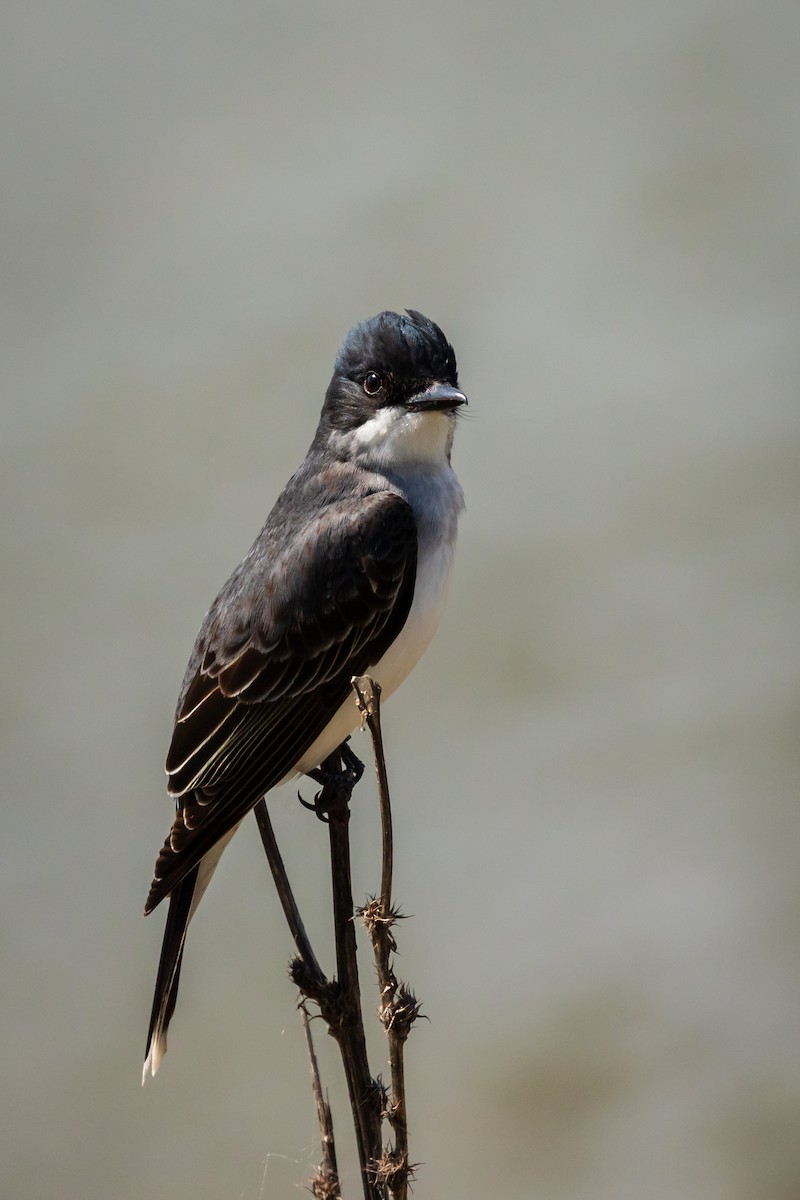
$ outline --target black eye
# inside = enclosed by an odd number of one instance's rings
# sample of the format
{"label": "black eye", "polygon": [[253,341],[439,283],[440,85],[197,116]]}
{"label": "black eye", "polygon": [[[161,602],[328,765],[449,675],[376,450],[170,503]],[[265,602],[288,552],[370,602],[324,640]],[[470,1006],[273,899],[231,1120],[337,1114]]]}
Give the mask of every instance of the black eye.
{"label": "black eye", "polygon": [[380,391],[383,386],[383,381],[381,376],[375,372],[369,372],[365,377],[363,383],[363,389],[367,395],[374,396]]}

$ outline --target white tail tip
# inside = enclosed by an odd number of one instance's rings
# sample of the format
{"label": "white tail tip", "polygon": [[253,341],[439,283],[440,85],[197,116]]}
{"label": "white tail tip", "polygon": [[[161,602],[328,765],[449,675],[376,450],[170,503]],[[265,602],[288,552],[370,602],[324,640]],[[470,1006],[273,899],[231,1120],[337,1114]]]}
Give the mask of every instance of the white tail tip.
{"label": "white tail tip", "polygon": [[142,1087],[146,1083],[148,1076],[155,1077],[167,1049],[166,1042],[166,1037],[158,1033],[155,1034],[146,1059],[144,1063],[142,1077]]}

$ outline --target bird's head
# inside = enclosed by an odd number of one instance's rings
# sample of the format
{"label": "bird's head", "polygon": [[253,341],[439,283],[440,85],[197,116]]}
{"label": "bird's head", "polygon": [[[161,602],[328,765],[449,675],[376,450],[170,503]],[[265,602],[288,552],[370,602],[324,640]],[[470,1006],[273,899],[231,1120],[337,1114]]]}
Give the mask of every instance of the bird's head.
{"label": "bird's head", "polygon": [[455,352],[437,325],[417,311],[407,309],[407,315],[386,311],[357,325],[346,336],[337,355],[334,373],[326,394],[316,439],[342,458],[375,469],[392,469],[414,464],[433,465],[449,458],[457,410],[468,402],[458,386]]}

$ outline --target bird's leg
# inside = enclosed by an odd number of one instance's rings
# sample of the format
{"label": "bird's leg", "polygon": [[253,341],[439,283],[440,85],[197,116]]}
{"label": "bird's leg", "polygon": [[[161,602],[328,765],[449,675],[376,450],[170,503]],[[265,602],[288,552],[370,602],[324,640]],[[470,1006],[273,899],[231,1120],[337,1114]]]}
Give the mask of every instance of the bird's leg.
{"label": "bird's leg", "polygon": [[332,755],[328,756],[319,767],[305,773],[316,782],[322,785],[322,791],[316,794],[313,802],[305,801],[298,792],[298,799],[303,806],[315,812],[318,818],[325,822],[332,807],[348,803],[353,789],[362,777],[364,766],[347,743],[350,739],[346,739]]}

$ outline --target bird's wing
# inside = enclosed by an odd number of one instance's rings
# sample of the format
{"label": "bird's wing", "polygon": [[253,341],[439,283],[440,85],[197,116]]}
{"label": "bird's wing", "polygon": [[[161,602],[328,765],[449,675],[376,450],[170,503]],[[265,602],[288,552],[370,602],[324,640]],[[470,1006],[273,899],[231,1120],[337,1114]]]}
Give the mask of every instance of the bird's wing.
{"label": "bird's wing", "polygon": [[357,503],[338,501],[325,505],[314,517],[312,538],[307,527],[293,539],[285,539],[281,552],[269,563],[258,557],[259,542],[221,594],[202,628],[182,696],[166,764],[170,793],[176,797],[176,819],[158,858],[145,912],[151,911],[264,794],[285,776],[319,736],[349,694],[351,676],[361,674],[380,659],[404,625],[412,603],[416,571],[417,541],[414,517],[404,498],[383,490],[363,496]]}

